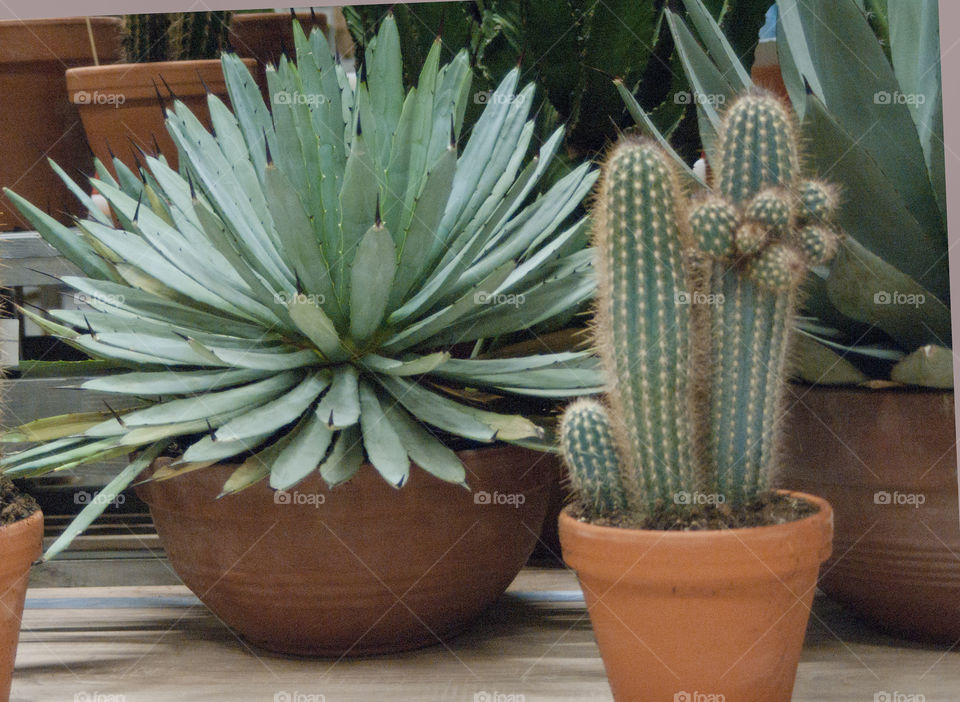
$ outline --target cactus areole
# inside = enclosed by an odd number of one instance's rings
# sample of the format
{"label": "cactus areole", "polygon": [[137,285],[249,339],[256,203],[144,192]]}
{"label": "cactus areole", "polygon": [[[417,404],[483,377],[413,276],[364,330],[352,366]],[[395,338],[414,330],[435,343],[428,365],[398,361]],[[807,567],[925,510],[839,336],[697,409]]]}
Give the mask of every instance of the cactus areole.
{"label": "cactus areole", "polygon": [[827,263],[837,250],[839,235],[831,222],[838,196],[832,186],[802,177],[794,119],[785,105],[768,92],[752,91],[732,103],[719,133],[713,193],[695,200],[683,193],[673,160],[652,140],[626,137],[612,149],[604,167],[595,204],[593,236],[598,252],[598,287],[594,333],[607,381],[606,401],[581,400],[567,408],[562,421],[562,448],[586,519],[619,519],[642,525],[657,511],[693,512],[703,505],[735,510],[753,504],[764,494],[779,451],[778,423],[783,413],[792,326],[803,280],[810,267]]}

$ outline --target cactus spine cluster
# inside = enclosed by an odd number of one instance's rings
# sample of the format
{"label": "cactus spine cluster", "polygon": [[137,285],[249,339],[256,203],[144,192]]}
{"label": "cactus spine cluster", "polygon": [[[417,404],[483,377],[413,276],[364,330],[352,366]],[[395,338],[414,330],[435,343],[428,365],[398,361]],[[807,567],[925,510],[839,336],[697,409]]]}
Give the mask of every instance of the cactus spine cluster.
{"label": "cactus spine cluster", "polygon": [[562,449],[587,516],[646,515],[658,506],[688,503],[681,495],[720,495],[727,504],[741,504],[763,492],[778,454],[778,422],[783,411],[791,331],[802,281],[810,266],[827,263],[837,250],[838,236],[830,221],[838,199],[831,185],[801,179],[796,130],[787,108],[771,94],[756,90],[738,99],[729,109],[718,137],[714,192],[691,203],[680,186],[673,162],[660,146],[647,139],[625,138],[611,152],[603,170],[594,212],[594,239],[598,252],[598,288],[594,335],[607,379],[606,403],[584,399],[566,409],[561,426]]}

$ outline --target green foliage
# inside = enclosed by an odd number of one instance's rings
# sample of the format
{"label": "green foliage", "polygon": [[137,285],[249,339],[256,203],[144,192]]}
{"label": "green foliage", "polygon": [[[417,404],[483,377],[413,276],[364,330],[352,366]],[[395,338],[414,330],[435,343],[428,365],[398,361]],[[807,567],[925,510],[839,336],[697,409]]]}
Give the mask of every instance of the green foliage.
{"label": "green foliage", "polygon": [[126,61],[136,63],[217,58],[228,45],[228,32],[231,13],[223,11],[203,12],[135,14],[124,16],[124,45]]}
{"label": "green foliage", "polygon": [[[269,110],[253,77],[233,54],[222,57],[233,113],[215,95],[208,96],[213,134],[180,102],[168,111],[167,127],[180,151],[181,172],[173,172],[161,158],[147,156],[141,179],[118,165],[117,181],[102,166],[96,183],[120,225],[95,210],[75,234],[17,195],[10,195],[41,233],[85,274],[64,280],[88,299],[90,311],[56,310],[47,317],[24,311],[42,327],[93,357],[122,364],[82,385],[87,392],[124,394],[134,407],[24,425],[5,434],[5,441],[36,440],[38,446],[2,458],[0,468],[12,475],[36,475],[176,441],[182,452],[173,470],[228,460],[243,461],[224,489],[225,495],[268,477],[273,488],[286,489],[317,468],[331,484],[350,479],[364,455],[384,478],[398,488],[409,480],[411,461],[443,480],[464,483],[464,467],[437,434],[482,442],[511,441],[547,446],[542,428],[516,410],[538,398],[565,398],[599,391],[601,376],[589,352],[479,355],[479,347],[493,351],[514,333],[554,328],[589,301],[595,286],[585,220],[572,217],[598,176],[586,163],[538,195],[538,185],[561,142],[559,131],[540,147],[538,159],[526,158],[532,135],[532,86],[518,89],[519,70],[509,71],[469,135],[460,135],[471,79],[466,51],[441,66],[439,42],[426,58],[415,88],[404,91],[398,26],[388,17],[368,52],[369,74],[354,89],[319,31],[308,37],[295,25],[297,60],[267,71],[272,103]],[[511,408],[503,413],[490,409],[499,400]]]}
{"label": "green foliage", "polygon": [[[676,130],[675,143],[687,158],[696,155],[692,118],[694,106],[682,98],[688,89],[675,60],[673,42],[662,20],[667,0],[608,0],[604,2],[577,0],[474,0],[468,2],[385,5],[355,5],[344,11],[361,55],[382,19],[392,11],[400,27],[406,62],[403,70],[411,75],[429,50],[434,38],[439,35],[447,52],[466,45],[478,80],[475,89],[481,100],[508,70],[519,64],[524,75],[530,75],[544,88],[541,129],[551,130],[558,121],[567,123],[566,150],[576,158],[593,157],[602,151],[629,123],[612,77],[620,79],[644,107],[655,111],[654,121],[669,133]],[[752,54],[755,37],[769,3],[752,0],[728,0],[715,6],[715,16],[749,36],[752,27],[754,40],[744,42],[743,53]],[[476,111],[469,111],[466,122],[471,125]]]}
{"label": "green foliage", "polygon": [[[806,161],[813,173],[827,174],[841,186],[837,191],[805,192],[807,207],[815,213],[837,203],[837,223],[848,233],[831,265],[816,267],[805,289],[806,318],[797,321],[801,330],[821,346],[804,345],[806,357],[798,366],[802,378],[812,382],[837,382],[841,376],[852,381],[865,375],[916,385],[940,387],[951,386],[953,377],[945,363],[934,365],[944,373],[933,379],[931,368],[906,361],[918,349],[936,358],[951,345],[941,84],[937,3],[933,0],[778,0],[780,15],[778,48],[783,76],[799,125]],[[687,78],[703,94],[718,103],[751,86],[744,67],[702,0],[684,0],[693,30],[672,12],[668,16]],[[708,101],[698,113],[700,132],[711,162],[716,164],[715,141],[721,117]],[[648,133],[655,129],[639,105],[626,97],[629,110]],[[815,256],[819,245],[815,229],[805,233],[807,251]],[[835,369],[851,362],[859,371],[836,374]]]}
{"label": "green foliage", "polygon": [[[667,505],[693,505],[692,495],[719,496],[729,505],[743,504],[764,491],[777,460],[792,331],[802,279],[813,264],[825,262],[838,247],[830,210],[815,219],[804,193],[831,193],[829,186],[801,179],[797,132],[786,106],[769,93],[754,91],[738,98],[724,115],[716,134],[716,193],[690,207],[672,156],[653,139],[625,139],[613,149],[603,168],[594,214],[594,237],[599,256],[595,341],[606,373],[609,414],[599,405],[579,402],[568,408],[563,421],[563,451],[588,516],[606,517],[625,512],[637,520]],[[749,250],[732,251],[746,231],[752,240]],[[606,444],[614,436],[615,451]]]}

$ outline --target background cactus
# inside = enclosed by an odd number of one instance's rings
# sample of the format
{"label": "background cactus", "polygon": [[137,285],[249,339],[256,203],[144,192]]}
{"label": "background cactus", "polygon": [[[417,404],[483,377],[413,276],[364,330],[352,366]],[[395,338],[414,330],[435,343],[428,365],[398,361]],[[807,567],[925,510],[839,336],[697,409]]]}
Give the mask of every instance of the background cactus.
{"label": "background cactus", "polygon": [[214,59],[228,46],[228,31],[231,13],[224,11],[205,12],[135,14],[125,16],[124,47],[127,61],[136,63],[181,60]]}
{"label": "background cactus", "polygon": [[[613,149],[604,167],[595,208],[594,238],[598,251],[598,296],[594,338],[607,375],[608,418],[601,405],[579,402],[567,409],[562,426],[563,450],[588,518],[626,512],[641,518],[659,507],[696,502],[683,496],[706,493],[735,506],[763,493],[776,458],[778,421],[782,413],[791,331],[805,272],[830,258],[837,248],[837,236],[829,220],[838,197],[830,186],[800,179],[796,128],[786,107],[773,95],[755,90],[734,101],[718,133],[716,192],[689,206],[671,156],[652,139],[624,139]],[[616,452],[605,445],[606,436],[614,437]]]}

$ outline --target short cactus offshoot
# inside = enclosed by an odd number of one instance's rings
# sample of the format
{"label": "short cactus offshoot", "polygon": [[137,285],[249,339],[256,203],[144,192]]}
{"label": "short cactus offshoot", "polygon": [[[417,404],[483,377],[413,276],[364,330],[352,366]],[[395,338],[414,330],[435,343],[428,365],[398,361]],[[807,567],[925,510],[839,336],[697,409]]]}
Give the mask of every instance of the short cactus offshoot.
{"label": "short cactus offshoot", "polygon": [[801,285],[809,267],[829,262],[838,248],[838,233],[831,223],[838,197],[833,186],[801,178],[796,132],[790,111],[773,95],[756,90],[738,99],[730,108],[718,135],[715,191],[691,203],[682,190],[671,159],[653,140],[626,138],[612,150],[603,170],[594,212],[594,239],[598,252],[598,290],[594,335],[607,378],[606,403],[582,399],[565,411],[561,427],[562,449],[586,519],[624,517],[639,523],[658,510],[697,504],[690,496],[700,494],[734,508],[765,493],[779,446],[778,422],[783,414],[791,333]]}

